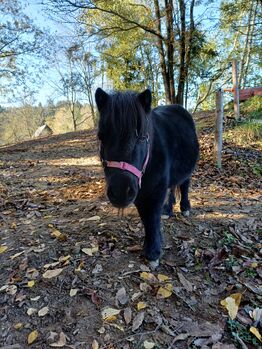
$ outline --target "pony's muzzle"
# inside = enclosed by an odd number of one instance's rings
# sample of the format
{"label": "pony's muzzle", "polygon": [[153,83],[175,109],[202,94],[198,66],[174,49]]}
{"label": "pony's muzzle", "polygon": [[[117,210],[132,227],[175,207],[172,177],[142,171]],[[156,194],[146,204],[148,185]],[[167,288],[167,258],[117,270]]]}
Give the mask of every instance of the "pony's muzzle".
{"label": "pony's muzzle", "polygon": [[118,208],[124,208],[126,207],[133,202],[136,196],[136,192],[135,191],[132,187],[128,186],[125,190],[120,192],[118,188],[110,186],[109,186],[107,190],[107,195],[109,199],[109,200],[113,205],[114,206]]}
{"label": "pony's muzzle", "polygon": [[124,208],[133,203],[137,195],[138,190],[138,186],[135,182],[137,181],[137,179],[131,180],[129,175],[124,175],[126,176],[120,175],[122,176],[112,176],[108,184],[107,191],[107,195],[109,200],[112,204],[114,206],[118,208]]}

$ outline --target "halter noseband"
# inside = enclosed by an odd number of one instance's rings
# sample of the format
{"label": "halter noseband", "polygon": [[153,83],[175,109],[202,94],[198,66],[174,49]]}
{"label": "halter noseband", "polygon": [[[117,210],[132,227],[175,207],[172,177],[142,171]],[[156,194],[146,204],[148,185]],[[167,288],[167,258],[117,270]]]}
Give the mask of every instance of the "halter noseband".
{"label": "halter noseband", "polygon": [[148,133],[146,137],[147,147],[147,153],[146,158],[143,165],[142,170],[140,170],[134,166],[126,162],[119,161],[121,162],[105,160],[102,159],[102,163],[103,167],[107,167],[116,168],[126,171],[127,171],[133,174],[138,178],[139,182],[139,187],[141,187],[141,183],[142,177],[146,169],[148,163],[150,152],[150,145],[149,140],[149,136]]}

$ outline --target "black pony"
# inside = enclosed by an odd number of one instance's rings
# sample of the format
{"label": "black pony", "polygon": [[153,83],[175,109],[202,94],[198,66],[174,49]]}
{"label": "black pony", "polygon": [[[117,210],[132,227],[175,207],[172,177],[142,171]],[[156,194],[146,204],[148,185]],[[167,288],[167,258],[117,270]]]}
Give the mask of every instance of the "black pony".
{"label": "black pony", "polygon": [[140,94],[129,92],[122,93],[118,92],[108,94],[98,87],[95,97],[100,116],[98,131],[98,137],[100,141],[100,155],[104,169],[107,185],[107,194],[110,201],[115,207],[124,208],[133,202],[137,208],[145,229],[144,254],[149,261],[153,261],[152,266],[157,266],[161,252],[161,214],[172,215],[172,208],[175,201],[174,188],[178,186],[182,195],[180,204],[181,212],[188,216],[190,208],[188,193],[191,175],[197,161],[199,153],[199,147],[194,124],[192,117],[184,108],[178,105],[161,106],[151,110],[151,93],[148,89]]}

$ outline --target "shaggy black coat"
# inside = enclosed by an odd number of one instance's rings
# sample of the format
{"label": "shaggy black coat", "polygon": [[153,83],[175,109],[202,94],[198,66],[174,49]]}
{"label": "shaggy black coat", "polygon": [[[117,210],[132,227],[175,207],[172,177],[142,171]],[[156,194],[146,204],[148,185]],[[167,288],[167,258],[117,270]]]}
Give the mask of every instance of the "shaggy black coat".
{"label": "shaggy black coat", "polygon": [[137,208],[145,229],[144,252],[145,257],[151,261],[157,261],[161,254],[161,213],[172,215],[172,208],[175,201],[174,188],[179,186],[181,194],[180,206],[182,213],[187,214],[190,209],[190,203],[188,197],[190,178],[195,167],[199,154],[199,147],[193,118],[182,106],[176,105],[161,106],[151,110],[151,92],[146,90],[140,94],[132,92],[108,94],[101,89],[97,89],[95,97],[100,115],[98,131],[98,137],[101,143],[100,154],[102,160],[127,162],[141,170],[146,157],[149,144],[150,154],[149,161],[142,179],[141,187],[139,187],[138,179],[130,172],[119,169],[104,167],[107,186],[107,194],[112,204],[117,207],[124,208],[133,202]]}

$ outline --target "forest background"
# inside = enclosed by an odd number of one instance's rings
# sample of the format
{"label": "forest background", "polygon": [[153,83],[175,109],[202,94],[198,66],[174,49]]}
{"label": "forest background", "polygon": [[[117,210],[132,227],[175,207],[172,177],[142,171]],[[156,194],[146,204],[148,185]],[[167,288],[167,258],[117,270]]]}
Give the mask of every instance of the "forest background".
{"label": "forest background", "polygon": [[239,88],[262,86],[261,69],[262,64],[261,37],[262,13],[260,0],[218,0],[214,1],[196,0],[95,0],[45,0],[41,1],[11,0],[0,0],[0,146],[33,138],[38,126],[47,125],[56,134],[93,127],[96,123],[97,116],[94,104],[94,91],[99,86],[107,90],[131,90],[140,91],[148,87],[153,91],[154,106],[167,103],[179,103],[191,111],[208,110],[215,108],[215,92],[218,88],[232,87],[231,63],[233,59],[237,59],[239,66]]}

